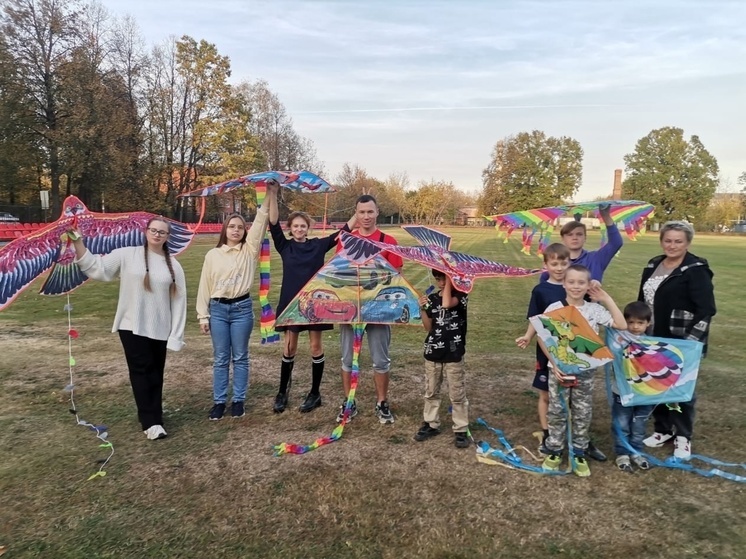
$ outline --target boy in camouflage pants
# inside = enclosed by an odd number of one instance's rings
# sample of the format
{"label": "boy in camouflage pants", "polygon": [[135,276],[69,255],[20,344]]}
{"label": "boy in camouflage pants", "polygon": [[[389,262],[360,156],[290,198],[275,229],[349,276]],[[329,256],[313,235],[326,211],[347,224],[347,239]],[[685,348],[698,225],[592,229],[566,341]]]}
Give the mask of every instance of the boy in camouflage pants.
{"label": "boy in camouflage pants", "polygon": [[[568,406],[571,412],[572,456],[570,462],[576,475],[586,477],[590,475],[590,470],[586,460],[586,452],[589,442],[589,431],[592,415],[592,396],[594,381],[594,370],[586,370],[576,375],[572,382],[558,367],[549,354],[552,372],[549,376],[549,405],[548,414],[549,434],[545,445],[551,454],[543,461],[542,468],[548,471],[558,470],[562,459],[562,451],[566,444],[566,431]],[[566,294],[566,299],[548,306],[544,313],[547,313],[567,305],[574,305],[597,333],[600,325],[613,327],[622,330],[626,329],[626,321],[622,313],[611,297],[597,284],[591,286],[589,269],[581,265],[573,265],[567,269],[563,283]],[[585,301],[586,294],[590,295],[593,302]]]}

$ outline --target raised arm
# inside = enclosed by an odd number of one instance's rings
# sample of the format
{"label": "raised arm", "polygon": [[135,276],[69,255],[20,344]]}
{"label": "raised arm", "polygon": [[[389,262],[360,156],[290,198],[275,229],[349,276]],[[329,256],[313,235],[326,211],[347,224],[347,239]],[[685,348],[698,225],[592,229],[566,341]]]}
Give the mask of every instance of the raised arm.
{"label": "raised arm", "polygon": [[89,278],[101,281],[112,281],[118,277],[121,267],[121,249],[117,249],[106,255],[93,255],[85,246],[82,239],[82,235],[78,231],[72,230],[67,233],[72,240],[76,255],[75,262],[83,273]]}
{"label": "raised arm", "polygon": [[246,245],[252,257],[256,258],[259,253],[259,248],[266,231],[269,216],[269,212],[272,207],[277,205],[277,195],[280,187],[276,180],[269,180],[267,183],[267,194],[265,198],[264,204],[257,209],[257,213],[247,235],[246,241]]}
{"label": "raised arm", "polygon": [[[599,214],[607,228],[608,242],[602,247],[593,253],[592,257],[597,261],[602,271],[605,271],[613,258],[623,245],[623,239],[617,225],[614,222],[610,214],[610,208],[606,206],[599,207]],[[592,278],[600,281],[602,278]]]}

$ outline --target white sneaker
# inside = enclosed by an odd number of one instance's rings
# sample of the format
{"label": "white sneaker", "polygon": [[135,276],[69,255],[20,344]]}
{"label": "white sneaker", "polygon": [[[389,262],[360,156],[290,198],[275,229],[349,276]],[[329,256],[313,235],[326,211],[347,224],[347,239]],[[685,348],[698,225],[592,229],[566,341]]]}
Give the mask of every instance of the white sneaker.
{"label": "white sneaker", "polygon": [[156,440],[164,438],[168,435],[165,430],[161,425],[154,425],[143,432],[149,440]]}
{"label": "white sneaker", "polygon": [[681,460],[688,460],[691,456],[691,452],[690,443],[689,439],[682,436],[677,436],[674,441],[674,457]]}
{"label": "white sneaker", "polygon": [[658,448],[663,446],[668,441],[673,438],[673,434],[655,433],[648,437],[643,440],[643,444],[648,447],[653,448]]}

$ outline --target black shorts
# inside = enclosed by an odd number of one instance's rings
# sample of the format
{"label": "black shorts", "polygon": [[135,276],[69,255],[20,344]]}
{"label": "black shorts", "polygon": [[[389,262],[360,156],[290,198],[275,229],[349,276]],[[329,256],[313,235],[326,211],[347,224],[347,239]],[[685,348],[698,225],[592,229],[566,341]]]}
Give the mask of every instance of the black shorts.
{"label": "black shorts", "polygon": [[536,369],[535,376],[532,385],[535,388],[547,392],[549,391],[548,376],[550,373],[548,369]]}

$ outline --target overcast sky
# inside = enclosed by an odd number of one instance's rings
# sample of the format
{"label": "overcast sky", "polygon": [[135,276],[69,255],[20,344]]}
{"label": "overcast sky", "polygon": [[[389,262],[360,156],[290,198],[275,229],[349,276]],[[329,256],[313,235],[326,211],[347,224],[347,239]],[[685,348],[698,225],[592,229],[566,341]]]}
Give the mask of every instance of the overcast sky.
{"label": "overcast sky", "polygon": [[234,81],[265,79],[287,108],[299,133],[313,140],[329,179],[334,179],[345,162],[357,164],[382,180],[391,173],[406,171],[412,184],[431,179],[451,181],[462,190],[480,190],[482,174],[497,139],[534,129],[578,139],[585,151],[583,183],[575,200],[588,199],[611,192],[614,168],[624,168],[623,156],[633,150],[637,140],[662,125],[683,127],[686,136],[697,135],[720,164],[721,175],[735,186],[739,174],[746,170],[746,1],[696,1],[676,0],[638,1],[548,0],[544,1],[474,0],[433,1],[391,0],[286,1],[217,0],[102,0],[113,15],[132,15],[149,46],[184,34],[216,44],[220,54],[230,56]]}

